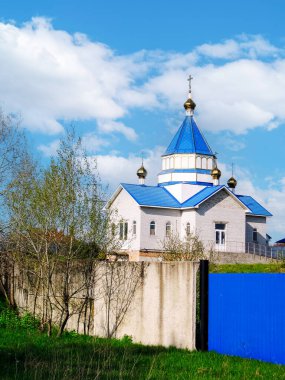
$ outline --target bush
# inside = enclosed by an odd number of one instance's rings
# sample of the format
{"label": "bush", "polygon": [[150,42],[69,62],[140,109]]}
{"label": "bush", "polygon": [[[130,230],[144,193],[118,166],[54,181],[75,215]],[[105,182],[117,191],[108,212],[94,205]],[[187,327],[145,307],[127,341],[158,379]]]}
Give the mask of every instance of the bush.
{"label": "bush", "polygon": [[35,329],[39,327],[40,323],[33,315],[29,313],[25,313],[20,316],[19,316],[18,312],[6,306],[4,302],[0,302],[0,328],[5,328],[14,329],[21,328],[29,330]]}

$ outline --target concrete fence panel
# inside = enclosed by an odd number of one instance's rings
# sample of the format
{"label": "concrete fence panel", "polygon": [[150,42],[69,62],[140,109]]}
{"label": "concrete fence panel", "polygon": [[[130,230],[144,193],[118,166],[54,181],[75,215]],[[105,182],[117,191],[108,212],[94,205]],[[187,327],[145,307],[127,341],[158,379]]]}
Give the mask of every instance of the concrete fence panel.
{"label": "concrete fence panel", "polygon": [[[189,262],[169,262],[161,263],[153,262],[151,263],[117,263],[121,266],[128,268],[132,265],[139,266],[141,276],[140,280],[137,284],[133,296],[123,319],[119,322],[114,335],[118,338],[128,335],[132,337],[133,341],[153,345],[172,346],[191,349],[195,349],[196,309],[196,275],[199,263]],[[120,303],[125,302],[122,298],[127,297],[126,293],[126,289],[122,289],[120,296],[113,294],[101,297],[95,300],[94,309],[94,335],[99,336],[107,336],[108,324],[114,326],[116,316],[114,316],[114,310],[121,309]],[[106,272],[107,280],[111,284],[111,274]],[[101,291],[95,289],[95,294]],[[104,274],[101,279],[104,283]],[[113,330],[109,327],[109,332]],[[116,283],[115,279],[112,283]],[[134,286],[129,282],[130,286]]]}

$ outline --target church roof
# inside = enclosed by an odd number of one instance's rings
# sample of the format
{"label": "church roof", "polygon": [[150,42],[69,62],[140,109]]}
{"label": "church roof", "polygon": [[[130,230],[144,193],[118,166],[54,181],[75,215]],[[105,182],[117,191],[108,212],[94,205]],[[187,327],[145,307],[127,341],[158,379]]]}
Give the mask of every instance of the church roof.
{"label": "church roof", "polygon": [[195,153],[207,155],[213,155],[213,153],[201,131],[199,129],[192,115],[190,116],[186,116],[182,124],[169,145],[164,155],[168,155],[180,153]]}
{"label": "church roof", "polygon": [[268,211],[250,196],[238,195],[233,194],[225,185],[213,186],[207,186],[187,200],[181,203],[166,189],[162,186],[151,186],[131,184],[122,183],[121,185],[132,197],[140,206],[151,207],[183,209],[196,207],[222,189],[224,189],[248,209],[248,214],[263,216],[273,216]]}
{"label": "church roof", "polygon": [[164,187],[156,186],[147,186],[143,185],[127,184],[123,183],[122,186],[134,199],[139,205],[144,206],[174,208],[180,208],[180,204]]}
{"label": "church roof", "polygon": [[247,207],[251,212],[251,213],[255,215],[268,216],[272,216],[272,214],[268,211],[254,199],[250,196],[241,195],[237,195],[237,196]]}

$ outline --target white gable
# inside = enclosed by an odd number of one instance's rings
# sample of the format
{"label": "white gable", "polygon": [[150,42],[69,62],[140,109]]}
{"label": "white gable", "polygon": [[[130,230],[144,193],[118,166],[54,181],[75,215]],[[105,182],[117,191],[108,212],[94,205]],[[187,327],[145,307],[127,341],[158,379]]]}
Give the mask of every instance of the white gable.
{"label": "white gable", "polygon": [[193,185],[184,183],[180,183],[178,184],[177,184],[165,186],[165,189],[171,193],[180,203],[182,203],[200,191],[205,188],[205,186],[197,185]]}

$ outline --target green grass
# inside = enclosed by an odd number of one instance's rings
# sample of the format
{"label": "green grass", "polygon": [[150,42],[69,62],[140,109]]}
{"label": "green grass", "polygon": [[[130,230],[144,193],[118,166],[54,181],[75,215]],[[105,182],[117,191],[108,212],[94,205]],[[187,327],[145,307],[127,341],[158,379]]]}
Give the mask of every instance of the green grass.
{"label": "green grass", "polygon": [[35,379],[54,380],[58,379],[62,380],[113,379],[194,379],[247,379],[285,379],[285,367],[258,361],[220,355],[213,352],[205,353],[168,348],[144,346],[131,343],[129,339],[117,340],[100,339],[69,333],[60,338],[49,337],[32,328],[16,327],[18,328],[0,328],[0,380],[10,379],[29,380]]}
{"label": "green grass", "polygon": [[267,264],[210,264],[210,272],[213,273],[285,273],[285,264],[283,263],[269,263]]}

